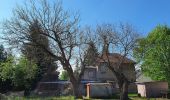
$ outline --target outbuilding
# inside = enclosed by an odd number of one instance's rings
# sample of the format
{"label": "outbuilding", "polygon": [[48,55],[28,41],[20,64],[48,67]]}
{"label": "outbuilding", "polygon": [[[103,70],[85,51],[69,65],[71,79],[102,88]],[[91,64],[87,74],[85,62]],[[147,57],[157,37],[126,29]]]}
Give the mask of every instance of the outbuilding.
{"label": "outbuilding", "polygon": [[166,98],[168,91],[168,82],[162,81],[153,81],[149,82],[137,82],[138,95],[139,93],[141,97],[145,97],[149,98],[154,97],[160,97],[165,96]]}

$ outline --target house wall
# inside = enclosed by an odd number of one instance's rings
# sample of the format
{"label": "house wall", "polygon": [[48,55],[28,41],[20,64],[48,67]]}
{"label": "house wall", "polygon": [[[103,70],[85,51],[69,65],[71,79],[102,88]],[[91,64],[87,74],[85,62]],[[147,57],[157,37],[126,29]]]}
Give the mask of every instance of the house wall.
{"label": "house wall", "polygon": [[138,91],[138,92],[141,96],[142,97],[146,97],[146,92],[145,85],[143,84],[139,84],[137,85]]}
{"label": "house wall", "polygon": [[98,67],[97,74],[97,80],[106,81],[106,80],[113,81],[115,80],[115,77],[113,73],[107,66],[103,65],[99,65]]}
{"label": "house wall", "polygon": [[146,83],[146,87],[147,95],[146,93],[147,97],[160,97],[161,96],[161,92],[164,91],[168,91],[168,83],[166,82],[148,82],[150,83]]}
{"label": "house wall", "polygon": [[[168,91],[168,83],[166,82],[161,82],[157,81],[159,82],[148,82],[140,84],[137,85],[138,89],[138,93],[141,94],[142,97],[150,97],[148,98],[153,97],[158,97],[162,96],[161,92],[165,92]],[[143,88],[144,87],[146,88]]]}
{"label": "house wall", "polygon": [[[114,81],[115,80],[115,76],[111,70],[106,66],[108,65],[102,64],[98,66],[97,75],[97,80],[98,80],[107,81],[105,80]],[[122,70],[125,75],[126,77],[127,75],[128,80],[134,82],[136,79],[135,73],[135,69],[134,64],[123,64],[122,66]],[[116,70],[116,65],[114,65],[112,66],[115,67]]]}
{"label": "house wall", "polygon": [[113,96],[114,92],[113,91],[112,84],[106,83],[90,83],[88,84],[87,85],[87,97],[91,98],[92,97],[109,97]]}
{"label": "house wall", "polygon": [[82,76],[82,80],[95,81],[97,80],[96,75],[96,68],[86,68],[84,72],[84,75]]}

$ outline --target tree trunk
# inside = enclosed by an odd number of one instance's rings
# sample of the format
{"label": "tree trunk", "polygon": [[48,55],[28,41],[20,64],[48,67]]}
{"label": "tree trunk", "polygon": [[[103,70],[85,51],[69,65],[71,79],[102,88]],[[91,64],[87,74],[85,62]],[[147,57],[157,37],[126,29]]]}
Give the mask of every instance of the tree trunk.
{"label": "tree trunk", "polygon": [[73,93],[75,97],[76,100],[80,95],[80,94],[79,91],[80,93],[79,89],[79,85],[77,84],[73,84],[72,82],[73,89]]}
{"label": "tree trunk", "polygon": [[122,85],[121,86],[120,88],[119,86],[120,90],[120,100],[128,100],[128,81],[123,81]]}
{"label": "tree trunk", "polygon": [[68,69],[67,71],[69,75],[71,84],[72,84],[73,92],[73,96],[74,94],[75,98],[78,98],[80,96],[79,93],[79,85],[80,87],[79,83],[80,84],[79,80],[76,79],[74,75],[72,70]]}

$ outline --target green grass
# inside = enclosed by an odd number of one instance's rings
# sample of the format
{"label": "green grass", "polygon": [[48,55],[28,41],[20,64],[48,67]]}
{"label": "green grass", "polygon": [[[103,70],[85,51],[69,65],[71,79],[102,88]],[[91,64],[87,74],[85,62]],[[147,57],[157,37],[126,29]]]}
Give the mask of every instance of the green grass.
{"label": "green grass", "polygon": [[9,99],[7,100],[74,100],[74,96],[64,96],[58,97],[52,96],[54,97],[8,97]]}
{"label": "green grass", "polygon": [[170,99],[162,98],[150,98],[138,97],[138,94],[128,94],[129,98],[132,100],[168,100]]}
{"label": "green grass", "polygon": [[[53,96],[49,97],[39,97],[35,96],[31,97],[15,97],[9,96],[7,100],[74,100],[74,96],[62,96],[58,97],[57,95],[57,97]],[[155,98],[151,98],[147,99],[147,98],[138,97],[138,95],[136,94],[128,94],[129,98],[132,100],[167,100],[169,99]],[[109,99],[111,100],[119,100],[119,95],[115,95],[111,98]],[[91,98],[90,100],[109,100],[107,99],[95,99]],[[77,100],[81,100],[83,99],[79,99]]]}

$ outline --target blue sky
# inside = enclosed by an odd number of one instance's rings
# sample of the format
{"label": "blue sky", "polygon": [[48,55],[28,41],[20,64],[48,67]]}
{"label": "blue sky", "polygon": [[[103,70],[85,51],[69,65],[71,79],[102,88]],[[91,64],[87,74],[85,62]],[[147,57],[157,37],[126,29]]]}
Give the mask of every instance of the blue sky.
{"label": "blue sky", "polygon": [[[105,23],[112,23],[127,22],[135,26],[138,31],[144,35],[147,35],[156,25],[161,24],[165,24],[170,25],[170,8],[169,3],[170,5],[170,0],[61,0],[63,1],[63,5],[65,9],[71,11],[71,12],[75,12],[75,11],[80,13],[81,20],[81,24],[82,26],[87,25],[95,26],[96,24]],[[1,0],[0,7],[0,22],[1,22],[5,19],[10,17],[12,12],[12,8],[14,8],[16,3],[21,3],[25,0]]]}

